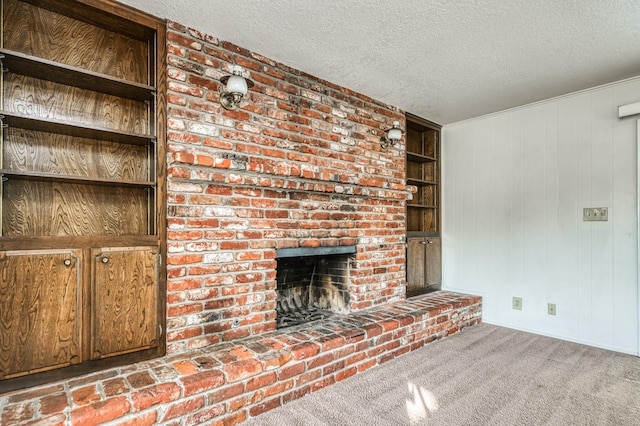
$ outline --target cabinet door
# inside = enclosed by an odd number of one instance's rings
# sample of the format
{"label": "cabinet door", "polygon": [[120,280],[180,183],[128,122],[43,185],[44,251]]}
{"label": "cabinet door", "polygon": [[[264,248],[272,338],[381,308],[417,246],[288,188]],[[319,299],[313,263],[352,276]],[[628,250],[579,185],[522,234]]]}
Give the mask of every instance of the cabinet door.
{"label": "cabinet door", "polygon": [[426,244],[424,238],[409,238],[407,241],[407,257],[406,261],[407,281],[407,292],[415,291],[425,287],[425,252]]}
{"label": "cabinet door", "polygon": [[104,358],[121,354],[153,348],[158,345],[158,251],[156,247],[125,247],[92,249],[92,295],[93,299],[92,322],[93,333],[92,344],[92,359]]}
{"label": "cabinet door", "polygon": [[0,251],[0,379],[5,379],[66,366],[80,362],[79,300],[81,293],[82,268],[81,250],[60,250]]}
{"label": "cabinet door", "polygon": [[441,242],[440,238],[432,238],[430,237],[425,239],[425,253],[426,273],[425,275],[426,287],[440,287],[442,279],[441,276]]}

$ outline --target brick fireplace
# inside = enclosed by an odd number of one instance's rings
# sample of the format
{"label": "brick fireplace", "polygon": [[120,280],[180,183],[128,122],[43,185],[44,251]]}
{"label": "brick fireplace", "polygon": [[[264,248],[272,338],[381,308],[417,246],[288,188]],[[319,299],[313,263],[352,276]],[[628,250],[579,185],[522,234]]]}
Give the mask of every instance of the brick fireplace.
{"label": "brick fireplace", "polygon": [[[172,22],[168,32],[168,278],[167,323],[168,353],[178,353],[271,331],[277,328],[277,262],[287,250],[351,248],[348,279],[339,291],[343,298],[342,312],[353,312],[405,299],[405,203],[410,194],[404,182],[405,159],[403,145],[381,150],[379,137],[395,121],[405,121],[401,110],[246,50]],[[239,110],[226,111],[219,105],[220,77],[229,74],[234,63],[243,67],[255,84]]]}
{"label": "brick fireplace", "polygon": [[[481,321],[481,298],[442,291],[405,301],[405,206],[412,193],[405,185],[405,152],[402,144],[382,150],[379,136],[395,121],[405,122],[403,112],[396,108],[177,23],[168,22],[167,129],[167,240],[167,356],[0,396],[0,424],[95,424],[112,421],[121,424],[194,424],[231,425],[352,376]],[[219,104],[220,77],[230,74],[232,64],[242,65],[255,84],[239,110],[224,111]],[[278,317],[308,315],[304,322],[290,327]]]}

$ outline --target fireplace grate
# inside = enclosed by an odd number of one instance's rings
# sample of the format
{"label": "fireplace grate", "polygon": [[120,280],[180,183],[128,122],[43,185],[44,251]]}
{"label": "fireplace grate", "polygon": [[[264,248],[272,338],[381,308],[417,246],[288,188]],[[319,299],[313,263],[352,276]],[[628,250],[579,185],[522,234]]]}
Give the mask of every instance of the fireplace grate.
{"label": "fireplace grate", "polygon": [[303,308],[297,310],[288,312],[277,312],[277,328],[281,328],[288,327],[322,319],[329,317],[332,313],[314,306]]}
{"label": "fireplace grate", "polygon": [[289,298],[277,301],[276,312],[277,310],[277,328],[281,328],[288,327],[322,319],[329,317],[333,313],[323,308],[318,303],[309,304],[297,296]]}

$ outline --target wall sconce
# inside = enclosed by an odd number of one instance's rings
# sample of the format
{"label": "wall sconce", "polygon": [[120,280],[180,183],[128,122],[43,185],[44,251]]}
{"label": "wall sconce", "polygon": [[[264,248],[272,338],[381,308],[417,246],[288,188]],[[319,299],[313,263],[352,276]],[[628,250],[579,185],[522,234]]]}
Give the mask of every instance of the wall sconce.
{"label": "wall sconce", "polygon": [[385,149],[401,140],[403,132],[400,126],[400,121],[394,121],[392,127],[386,131],[384,136],[381,137],[380,142],[382,148]]}
{"label": "wall sconce", "polygon": [[223,77],[219,80],[226,86],[226,90],[221,93],[220,98],[220,102],[223,107],[228,110],[234,110],[237,108],[243,97],[247,92],[254,84],[251,80],[246,79],[242,76],[243,68],[236,65],[232,69],[232,75]]}

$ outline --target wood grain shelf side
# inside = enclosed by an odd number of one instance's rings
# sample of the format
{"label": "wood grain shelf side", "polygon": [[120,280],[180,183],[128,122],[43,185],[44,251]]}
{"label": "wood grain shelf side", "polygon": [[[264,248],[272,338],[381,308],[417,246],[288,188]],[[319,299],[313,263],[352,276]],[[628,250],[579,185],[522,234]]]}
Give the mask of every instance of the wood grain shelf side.
{"label": "wood grain shelf side", "polygon": [[430,205],[414,204],[409,204],[408,202],[407,207],[413,208],[424,209],[437,209],[438,207],[434,205]]}
{"label": "wood grain shelf side", "polygon": [[155,136],[149,135],[126,132],[81,124],[80,123],[64,122],[51,119],[22,115],[7,111],[0,110],[0,119],[4,125],[12,127],[35,130],[44,132],[57,133],[72,136],[135,145],[149,145],[155,142]]}
{"label": "wood grain shelf side", "polygon": [[420,186],[437,185],[438,183],[434,181],[430,181],[417,179],[408,178],[407,180],[407,184],[410,185]]}
{"label": "wood grain shelf side", "polygon": [[0,57],[2,61],[4,72],[10,72],[36,78],[107,94],[139,101],[149,101],[153,100],[156,92],[155,87],[127,81],[106,75],[21,53],[5,49],[0,49]]}
{"label": "wood grain shelf side", "polygon": [[129,187],[155,187],[155,182],[149,181],[141,182],[99,178],[92,178],[37,172],[14,171],[5,169],[0,169],[0,174],[4,178],[11,177],[29,180],[54,181],[64,183],[86,184]]}
{"label": "wood grain shelf side", "polygon": [[410,161],[418,163],[434,162],[438,160],[435,157],[423,155],[407,151],[407,160]]}

